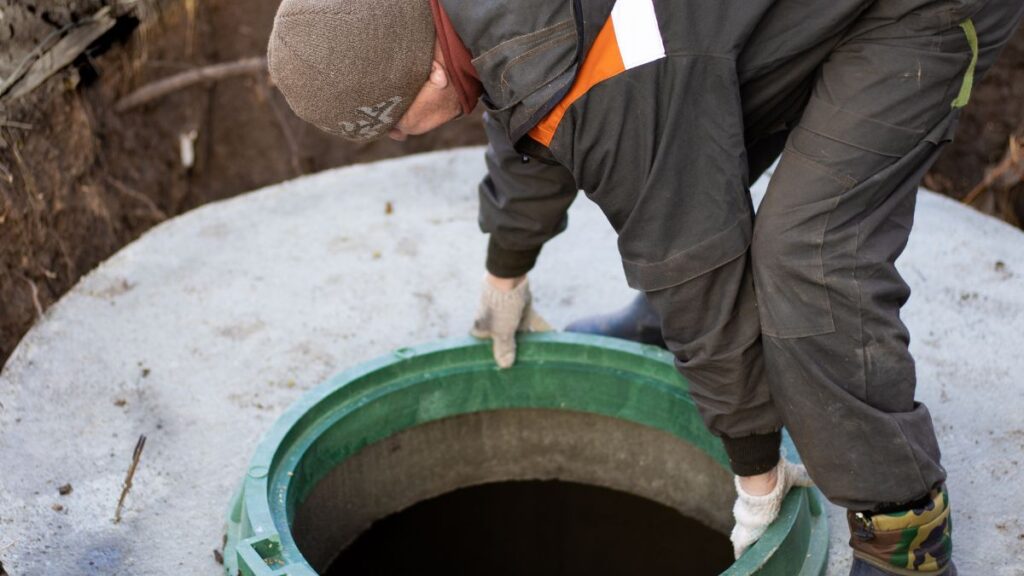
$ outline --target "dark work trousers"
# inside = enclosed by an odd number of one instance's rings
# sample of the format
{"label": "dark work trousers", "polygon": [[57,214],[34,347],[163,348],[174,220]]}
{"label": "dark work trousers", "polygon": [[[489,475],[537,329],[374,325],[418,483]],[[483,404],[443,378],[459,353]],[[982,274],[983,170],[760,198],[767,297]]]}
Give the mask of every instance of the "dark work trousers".
{"label": "dark work trousers", "polygon": [[[854,510],[875,510],[918,500],[946,479],[928,408],[914,399],[916,382],[907,329],[899,317],[910,290],[894,266],[909,237],[919,182],[953,132],[971,80],[978,81],[1019,24],[1024,8],[1022,0],[994,0],[987,2],[918,2],[920,9],[907,11],[907,1],[877,1],[819,59],[801,96],[799,82],[773,96],[767,81],[744,109],[746,126],[769,126],[780,119],[780,107],[796,99],[806,103],[781,130],[747,145],[752,176],[778,153],[779,134],[786,136],[780,160],[755,219],[750,253],[684,285],[646,292],[661,318],[670,350],[690,354],[679,366],[693,383],[692,393],[713,431],[737,428],[737,422],[757,422],[760,429],[778,417],[788,429],[813,479],[832,502]],[[720,321],[701,330],[704,345],[718,348],[712,356],[690,353],[678,329],[698,309]],[[741,469],[776,456],[777,444],[761,441],[771,435],[755,433],[746,449],[730,453]],[[743,388],[707,384],[729,380],[708,375],[732,372],[744,364],[749,376]],[[760,318],[759,344],[752,342],[747,317]],[[973,34],[977,37],[977,62],[971,70]],[[708,282],[706,291],[693,284]]]}

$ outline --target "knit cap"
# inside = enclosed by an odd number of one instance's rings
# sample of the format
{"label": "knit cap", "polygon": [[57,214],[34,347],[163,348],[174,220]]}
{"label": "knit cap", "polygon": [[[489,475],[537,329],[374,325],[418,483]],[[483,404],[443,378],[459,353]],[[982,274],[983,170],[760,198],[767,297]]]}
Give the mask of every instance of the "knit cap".
{"label": "knit cap", "polygon": [[297,115],[325,131],[355,141],[369,141],[385,135],[404,115],[428,77],[433,58],[435,33],[429,0],[284,0],[278,8],[268,46],[268,66],[271,77]]}

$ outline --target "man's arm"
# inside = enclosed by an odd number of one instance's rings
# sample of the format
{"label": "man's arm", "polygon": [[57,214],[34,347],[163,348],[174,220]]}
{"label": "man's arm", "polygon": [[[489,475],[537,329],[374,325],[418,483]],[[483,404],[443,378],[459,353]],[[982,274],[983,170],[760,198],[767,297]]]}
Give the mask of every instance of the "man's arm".
{"label": "man's arm", "polygon": [[479,309],[471,332],[476,338],[493,338],[493,353],[496,363],[504,369],[514,364],[516,351],[515,334],[519,331],[543,331],[551,328],[532,308],[532,298],[525,276],[533,267],[544,243],[565,229],[567,222],[566,212],[577,194],[577,188],[571,173],[560,165],[541,162],[519,154],[508,141],[504,132],[494,120],[485,115],[485,126],[490,143],[486,156],[488,174],[480,184],[480,228],[490,235],[485,276]]}
{"label": "man's arm", "polygon": [[571,173],[560,164],[550,164],[526,157],[515,150],[498,124],[487,115],[484,115],[485,129],[490,143],[486,155],[488,174],[481,183],[479,189],[480,202],[479,223],[482,231],[490,235],[486,266],[489,273],[499,278],[514,278],[523,276],[532,269],[543,244],[564,230],[567,224],[567,211],[577,194],[578,189]]}

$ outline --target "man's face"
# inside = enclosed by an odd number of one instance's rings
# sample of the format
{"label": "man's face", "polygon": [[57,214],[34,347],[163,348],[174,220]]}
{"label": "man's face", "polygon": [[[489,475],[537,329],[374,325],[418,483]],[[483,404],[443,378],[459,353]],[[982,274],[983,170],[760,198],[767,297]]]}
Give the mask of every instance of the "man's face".
{"label": "man's face", "polygon": [[439,45],[435,45],[435,56],[429,77],[406,112],[394,127],[389,131],[388,136],[396,141],[403,141],[410,135],[424,134],[462,115],[462,108],[457,91],[451,81],[443,64],[444,60]]}

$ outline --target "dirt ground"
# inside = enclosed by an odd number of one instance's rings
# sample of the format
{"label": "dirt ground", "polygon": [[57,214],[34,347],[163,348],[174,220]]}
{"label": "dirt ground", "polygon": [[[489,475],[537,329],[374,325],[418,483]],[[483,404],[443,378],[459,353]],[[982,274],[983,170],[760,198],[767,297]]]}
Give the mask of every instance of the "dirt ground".
{"label": "dirt ground", "polygon": [[[331,167],[442,148],[483,143],[484,137],[477,118],[466,118],[431,135],[401,143],[384,141],[358,146],[325,135],[297,119],[263,75],[242,76],[189,88],[122,114],[113,111],[114,101],[147,83],[193,67],[263,54],[278,0],[216,1],[177,0],[149,4],[142,24],[127,16],[85,55],[25,98],[2,104],[0,115],[18,123],[0,127],[0,366],[32,323],[85,273],[153,225],[195,207],[293,177]],[[48,8],[18,0],[0,0],[0,77],[5,77],[28,51],[56,27],[94,12],[104,1],[55,2]],[[180,138],[195,133],[193,167],[182,166]]]}
{"label": "dirt ground", "polygon": [[[964,110],[954,142],[946,149],[923,182],[927,187],[960,200],[986,176],[986,171],[1000,162],[1006,153],[1010,136],[1014,135],[1024,143],[1024,26],[1017,31],[1002,53],[997,63],[987,74],[982,82],[973,89],[970,103]],[[983,195],[972,205],[987,213],[997,216],[1019,227],[1024,227],[1024,182],[1014,186]]]}
{"label": "dirt ground", "polygon": [[[115,112],[113,103],[142,85],[194,67],[262,55],[278,0],[139,0],[129,10],[116,3],[117,25],[68,66],[32,92],[16,100],[0,100],[0,366],[32,323],[85,273],[153,225],[195,207],[306,173],[336,166],[449,147],[485,142],[477,117],[465,118],[432,134],[403,143],[384,141],[358,146],[322,134],[297,119],[262,73],[240,76],[187,88],[125,112]],[[1003,157],[1010,133],[1024,134],[1024,33],[1019,32],[996,68],[976,90],[954,143],[925,182],[947,195],[962,197]],[[91,15],[109,0],[0,0],[0,77],[7,78],[31,50],[54,31]],[[1024,195],[1015,190],[981,197],[977,206],[1019,224],[1024,214]],[[195,155],[191,167],[183,164],[183,140]]]}

